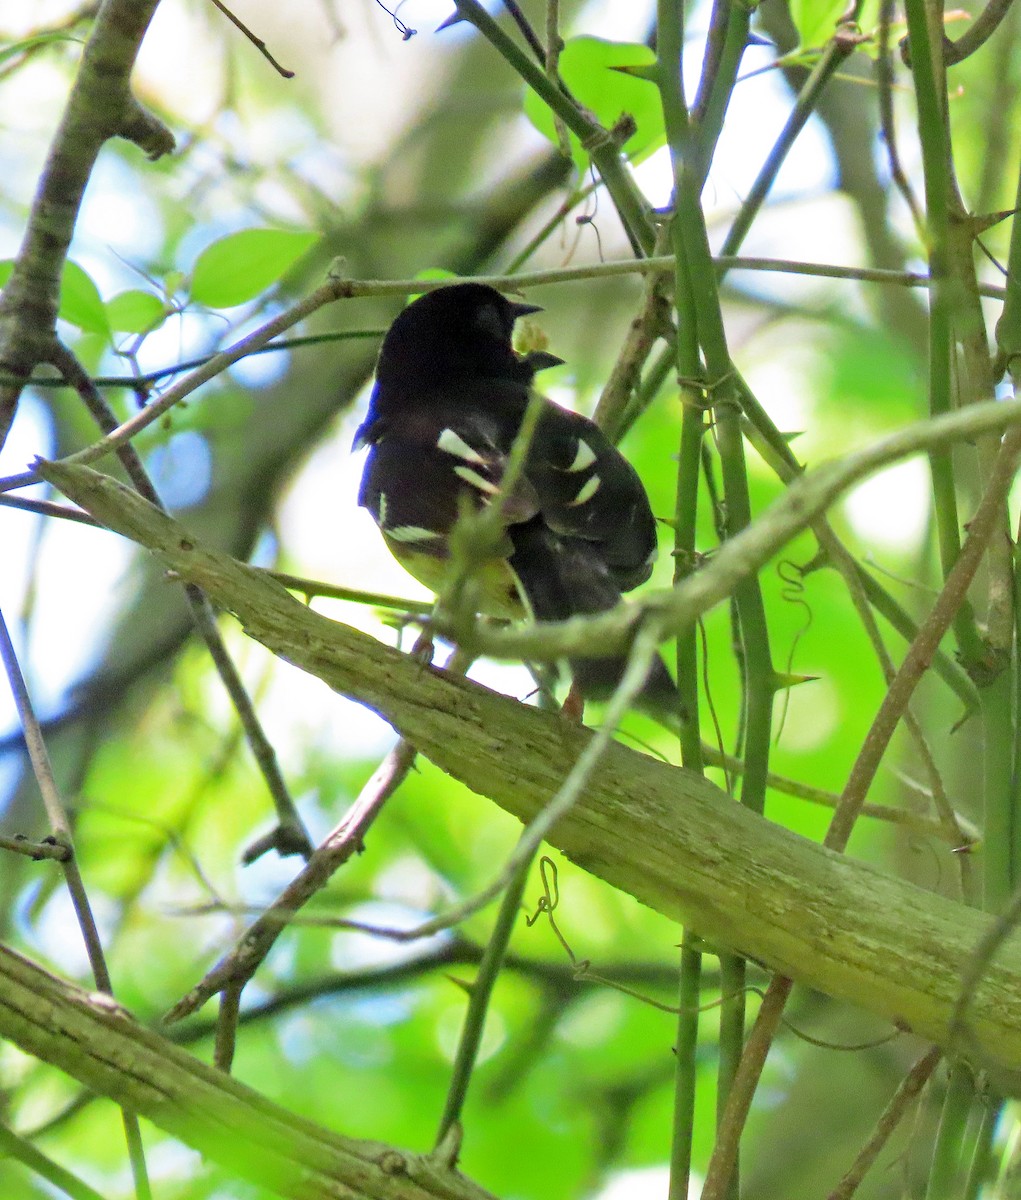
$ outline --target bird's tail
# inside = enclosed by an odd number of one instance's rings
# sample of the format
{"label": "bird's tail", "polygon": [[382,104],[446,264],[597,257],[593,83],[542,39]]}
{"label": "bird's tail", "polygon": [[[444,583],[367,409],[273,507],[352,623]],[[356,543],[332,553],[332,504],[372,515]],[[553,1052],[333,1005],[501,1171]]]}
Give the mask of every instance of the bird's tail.
{"label": "bird's tail", "polygon": [[[580,539],[559,536],[539,518],[508,528],[515,549],[510,561],[536,621],[561,621],[577,615],[590,615],[613,609],[621,600],[621,592],[605,565],[594,556],[590,547]],[[626,655],[608,655],[571,659],[570,664],[575,684],[586,699],[603,700],[610,697],[620,682],[627,663]],[[659,655],[654,658],[647,681],[635,702],[636,706],[674,728],[683,717],[683,707],[675,684]]]}

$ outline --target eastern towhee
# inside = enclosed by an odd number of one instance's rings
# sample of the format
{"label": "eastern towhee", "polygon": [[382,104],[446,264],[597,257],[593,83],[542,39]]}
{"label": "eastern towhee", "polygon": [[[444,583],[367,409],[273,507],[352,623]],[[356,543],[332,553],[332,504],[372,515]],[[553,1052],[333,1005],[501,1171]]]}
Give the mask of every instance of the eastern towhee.
{"label": "eastern towhee", "polygon": [[[515,320],[539,310],[537,306],[512,301],[488,286],[469,283],[442,287],[420,296],[397,317],[383,339],[367,416],[355,435],[354,447],[370,446],[358,501],[371,512],[395,558],[415,577],[438,593],[449,557],[447,539],[466,501],[478,509],[500,495],[504,469],[530,400],[535,373],[563,361],[544,351],[516,354],[511,343]],[[613,609],[625,593],[649,579],[656,552],[655,523],[644,487],[635,470],[591,420],[546,400],[512,495],[499,498],[506,535],[498,558],[483,568],[480,607],[490,615],[549,622]],[[622,655],[573,659],[570,664],[576,687],[585,698],[606,698],[619,682],[626,660]],[[661,718],[682,715],[677,689],[658,655],[636,704]]]}

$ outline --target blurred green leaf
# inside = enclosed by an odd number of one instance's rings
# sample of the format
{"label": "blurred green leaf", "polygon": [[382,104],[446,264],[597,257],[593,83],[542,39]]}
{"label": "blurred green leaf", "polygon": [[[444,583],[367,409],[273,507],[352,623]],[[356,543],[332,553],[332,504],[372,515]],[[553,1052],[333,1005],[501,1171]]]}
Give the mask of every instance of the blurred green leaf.
{"label": "blurred green leaf", "polygon": [[[111,328],[103,302],[96,284],[84,269],[69,259],[65,264],[62,276],[59,315],[63,319],[87,332],[109,336]],[[14,259],[0,261],[0,287],[6,284],[13,270]]]}
{"label": "blurred green leaf", "polygon": [[228,235],[211,244],[199,255],[192,273],[190,295],[194,301],[212,307],[231,307],[249,301],[278,281],[286,272],[319,239],[317,233],[267,229],[251,229]]}
{"label": "blurred green leaf", "polygon": [[106,303],[106,313],[110,328],[116,332],[142,333],[155,327],[166,314],[166,307],[162,300],[152,293],[137,288],[119,293]]}
{"label": "blurred green leaf", "polygon": [[[613,42],[593,37],[585,36],[567,40],[559,61],[560,75],[572,94],[608,128],[612,128],[623,113],[634,119],[637,130],[625,143],[625,149],[632,162],[640,161],[665,142],[665,136],[658,90],[647,79],[636,77],[655,65],[655,54],[649,47],[636,43]],[[525,94],[525,113],[536,128],[554,143],[558,144],[552,112],[536,94],[530,91]],[[588,168],[589,156],[573,133],[570,137],[573,159],[581,172]]]}
{"label": "blurred green leaf", "polygon": [[59,316],[65,320],[88,332],[109,334],[110,328],[105,307],[96,284],[86,271],[75,262],[67,260],[62,274]]}
{"label": "blurred green leaf", "polygon": [[800,48],[804,50],[821,48],[831,39],[835,31],[837,23],[847,8],[845,0],[791,0],[789,8],[790,14],[799,34]]}

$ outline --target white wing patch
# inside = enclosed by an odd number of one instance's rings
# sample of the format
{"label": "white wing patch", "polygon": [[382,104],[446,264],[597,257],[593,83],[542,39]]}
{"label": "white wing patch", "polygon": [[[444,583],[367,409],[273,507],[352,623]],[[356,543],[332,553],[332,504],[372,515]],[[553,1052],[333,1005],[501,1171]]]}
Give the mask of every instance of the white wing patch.
{"label": "white wing patch", "polygon": [[416,526],[400,526],[392,528],[385,529],[386,536],[391,540],[403,543],[416,543],[436,540],[441,536],[434,531]]}
{"label": "white wing patch", "polygon": [[[500,490],[498,486],[467,466],[459,465],[454,467],[454,473],[463,480],[482,492],[491,495],[497,494]],[[484,461],[479,457],[478,462]]]}
{"label": "white wing patch", "polygon": [[[571,472],[575,472],[583,470],[596,461],[596,454],[584,439],[579,438],[577,450],[573,463],[566,469]],[[582,501],[574,501],[579,504]]]}
{"label": "white wing patch", "polygon": [[483,464],[486,460],[456,432],[450,428],[444,428],[440,433],[436,443],[438,449],[470,463],[477,464]]}
{"label": "white wing patch", "polygon": [[387,498],[385,494],[380,493],[378,500],[378,524],[385,529],[386,521]]}
{"label": "white wing patch", "polygon": [[568,507],[580,506],[593,498],[600,486],[600,479],[598,475],[594,475],[586,481],[577,494],[573,501],[569,502]]}

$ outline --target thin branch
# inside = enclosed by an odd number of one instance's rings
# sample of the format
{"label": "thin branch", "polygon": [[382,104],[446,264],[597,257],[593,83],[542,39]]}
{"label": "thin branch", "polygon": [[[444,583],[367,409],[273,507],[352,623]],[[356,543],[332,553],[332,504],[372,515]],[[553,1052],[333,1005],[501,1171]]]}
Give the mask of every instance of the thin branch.
{"label": "thin branch", "polygon": [[[136,391],[164,379],[206,364],[214,357],[213,352],[190,359],[184,359],[174,365],[129,375],[92,375],[92,382],[97,388],[122,387]],[[366,329],[340,330],[333,332],[298,336],[260,347],[250,352],[249,357],[280,352],[287,352],[300,348],[330,344],[347,340],[380,339],[385,335],[386,329]],[[62,388],[70,385],[63,375],[43,376],[33,375],[31,382],[32,388]],[[0,375],[0,385],[18,382],[11,377]]]}
{"label": "thin branch", "polygon": [[783,1011],[793,986],[792,980],[778,975],[772,979],[764,996],[730,1087],[726,1106],[717,1126],[717,1134],[704,1182],[700,1200],[726,1200],[737,1160],[739,1143],[767,1055],[782,1021]]}
{"label": "thin branch", "polygon": [[29,1141],[19,1136],[0,1122],[0,1156],[21,1163],[30,1171],[74,1200],[104,1200],[103,1196],[88,1184],[41,1152]]}
{"label": "thin branch", "polygon": [[918,683],[927,669],[935,650],[959,610],[1002,512],[1002,506],[1021,459],[1021,429],[1011,428],[1005,436],[984,494],[968,526],[967,538],[929,615],[921,626],[882,702],[849,776],[825,840],[827,847],[840,850],[845,848],[858,813],[897,725]]}
{"label": "thin branch", "polygon": [[[482,1040],[486,1016],[496,981],[504,964],[511,935],[521,910],[521,902],[533,860],[533,855],[523,859],[505,892],[494,927],[469,992],[469,1001],[453,1065],[446,1098],[436,1138],[436,1148],[443,1146],[460,1119]],[[527,838],[527,831],[520,836]]]}
{"label": "thin branch", "polygon": [[340,586],[263,568],[256,568],[288,589],[297,592],[309,600],[318,597],[336,599],[388,609],[407,614],[427,615],[434,608],[434,602],[415,600]]}
{"label": "thin branch", "polygon": [[892,179],[907,205],[920,240],[924,241],[925,228],[924,217],[913,190],[903,168],[897,146],[896,130],[893,103],[893,58],[890,43],[890,27],[895,13],[895,0],[881,0],[879,18],[877,53],[875,68],[881,133],[886,150]]}
{"label": "thin branch", "polygon": [[87,513],[50,501],[38,500],[6,494],[0,494],[0,507],[7,507],[43,516],[79,523],[94,528],[100,527],[96,521]]}
{"label": "thin branch", "polygon": [[364,837],[385,803],[407,775],[415,756],[415,749],[402,740],[391,750],[341,821],[315,851],[303,869],[274,902],[239,938],[234,949],[220,960],[192,990],[170,1010],[165,1019],[170,1024],[199,1009],[209,998],[229,987],[242,988],[251,978],[291,919],[326,884],[338,869],[363,847]]}
{"label": "thin branch", "polygon": [[65,863],[71,856],[71,851],[69,847],[52,837],[39,842],[30,841],[22,835],[18,835],[13,838],[0,835],[0,849],[20,854],[35,861],[46,859],[54,859]]}
{"label": "thin branch", "polygon": [[778,138],[770,152],[731,226],[723,246],[723,255],[732,255],[736,253],[767,197],[786,157],[817,105],[820,94],[843,62],[849,57],[861,40],[851,29],[838,29],[837,33],[829,43],[807,79]]}
{"label": "thin branch", "polygon": [[[89,960],[96,988],[113,997],[112,983],[98,930],[74,851],[73,840],[65,806],[58,790],[42,733],[4,616],[0,610],[0,658],[6,673],[24,734],[28,753],[55,841],[68,852],[60,860],[66,884]],[[135,1186],[137,1200],[150,1200],[151,1195],[137,1115],[122,1107],[122,1117]]]}
{"label": "thin branch", "polygon": [[[312,853],[313,845],[281,773],[274,749],[266,735],[239,673],[223,642],[212,607],[200,590],[192,584],[184,583],[185,595],[195,626],[203,640],[238,717],[250,750],[269,791],[277,816],[277,827],[245,851],[244,862],[250,863],[272,848],[282,855],[299,854],[307,858]],[[51,354],[51,361],[75,390],[103,433],[108,435],[117,425],[115,416],[96,386],[73,353],[58,342]],[[139,494],[157,508],[165,508],[135,448],[127,443],[117,448],[117,456]]]}
{"label": "thin branch", "polygon": [[113,136],[130,137],[153,159],[172,150],[175,141],[167,128],[139,106],[130,93],[129,81],[133,63],[159,0],[103,0],[79,64],[79,69],[37,185],[25,232],[10,276],[0,296],[0,370],[17,381],[0,386],[0,446],[5,440],[24,384],[37,364],[47,361],[54,340],[61,274],[85,190],[102,145]]}
{"label": "thin branch", "polygon": [[854,1162],[837,1186],[829,1194],[826,1200],[850,1200],[911,1105],[917,1099],[942,1057],[942,1050],[933,1046],[921,1056],[901,1082],[879,1119],[874,1130],[859,1152]]}
{"label": "thin branch", "polygon": [[947,66],[953,66],[965,60],[982,47],[995,32],[1009,11],[1012,0],[988,0],[985,7],[966,32],[956,40],[945,39],[943,50],[944,60]]}
{"label": "thin branch", "polygon": [[221,0],[211,0],[212,4],[254,45],[270,64],[283,78],[288,79],[294,78],[295,72],[284,68],[273,56],[268,49],[265,42],[254,34]]}

